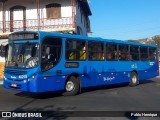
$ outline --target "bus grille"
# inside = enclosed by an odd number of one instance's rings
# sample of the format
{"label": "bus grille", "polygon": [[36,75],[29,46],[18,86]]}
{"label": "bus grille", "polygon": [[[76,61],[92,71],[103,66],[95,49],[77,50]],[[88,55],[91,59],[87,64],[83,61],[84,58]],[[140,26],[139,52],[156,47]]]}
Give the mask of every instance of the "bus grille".
{"label": "bus grille", "polygon": [[13,81],[19,82],[23,82],[23,80],[21,79],[19,80],[8,78],[8,80]]}
{"label": "bus grille", "polygon": [[28,73],[25,71],[13,70],[7,70],[5,71],[7,74],[18,75],[26,75]]}

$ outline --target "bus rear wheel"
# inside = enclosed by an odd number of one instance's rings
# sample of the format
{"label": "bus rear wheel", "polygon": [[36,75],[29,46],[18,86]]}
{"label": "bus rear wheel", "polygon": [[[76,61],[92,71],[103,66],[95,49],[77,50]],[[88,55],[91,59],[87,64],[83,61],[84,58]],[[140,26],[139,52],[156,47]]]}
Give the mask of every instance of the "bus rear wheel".
{"label": "bus rear wheel", "polygon": [[136,72],[132,72],[130,77],[130,81],[129,85],[132,87],[137,85],[138,84],[139,84],[138,76]]}
{"label": "bus rear wheel", "polygon": [[69,78],[65,85],[65,92],[62,94],[65,96],[72,96],[76,95],[79,91],[80,87],[79,80],[76,78],[78,77],[72,76],[70,77]]}

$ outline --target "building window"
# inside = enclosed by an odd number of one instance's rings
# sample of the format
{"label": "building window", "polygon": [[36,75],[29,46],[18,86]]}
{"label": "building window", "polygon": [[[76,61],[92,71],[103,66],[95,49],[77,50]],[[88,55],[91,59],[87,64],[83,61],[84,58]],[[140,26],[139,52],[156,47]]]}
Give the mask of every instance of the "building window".
{"label": "building window", "polygon": [[98,42],[90,41],[88,43],[88,54],[89,60],[104,60],[104,44],[102,42]]}
{"label": "building window", "polygon": [[54,3],[46,5],[46,17],[49,19],[53,18],[54,19],[62,18],[61,17],[61,5],[56,3]]}
{"label": "building window", "polygon": [[[25,6],[21,6],[17,5],[10,8],[10,32],[14,32],[16,29],[19,30],[26,30],[26,7]],[[16,24],[17,23],[19,24]]]}

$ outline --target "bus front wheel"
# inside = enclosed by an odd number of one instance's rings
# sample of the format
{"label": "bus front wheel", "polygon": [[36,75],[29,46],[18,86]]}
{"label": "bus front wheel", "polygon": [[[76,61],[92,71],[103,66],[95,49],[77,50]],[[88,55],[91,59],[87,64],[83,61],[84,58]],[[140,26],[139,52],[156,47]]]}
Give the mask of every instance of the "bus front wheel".
{"label": "bus front wheel", "polygon": [[139,84],[138,76],[136,72],[132,72],[130,77],[130,81],[129,85],[132,86],[132,87],[137,85],[138,84]]}
{"label": "bus front wheel", "polygon": [[72,76],[70,77],[69,78],[65,85],[65,92],[62,94],[65,96],[72,96],[76,95],[79,91],[80,88],[79,81],[77,78],[78,77]]}

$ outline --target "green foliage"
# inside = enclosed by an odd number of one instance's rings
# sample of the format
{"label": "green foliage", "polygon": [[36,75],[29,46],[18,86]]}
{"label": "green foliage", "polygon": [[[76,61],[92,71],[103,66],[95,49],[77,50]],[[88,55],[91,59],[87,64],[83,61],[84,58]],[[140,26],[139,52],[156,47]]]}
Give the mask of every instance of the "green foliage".
{"label": "green foliage", "polygon": [[136,42],[150,44],[157,44],[158,48],[159,55],[160,57],[160,35],[157,35],[149,39],[148,38],[139,40],[127,40],[130,42]]}
{"label": "green foliage", "polygon": [[139,44],[139,41],[137,40],[128,40],[128,42],[138,42]]}
{"label": "green foliage", "polygon": [[160,36],[154,36],[153,39],[154,42],[150,44],[157,44],[158,48],[158,52],[160,57]]}

